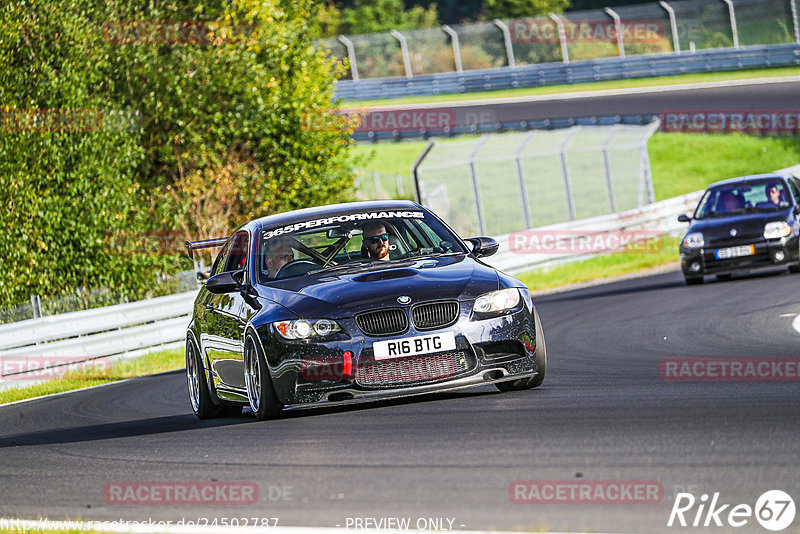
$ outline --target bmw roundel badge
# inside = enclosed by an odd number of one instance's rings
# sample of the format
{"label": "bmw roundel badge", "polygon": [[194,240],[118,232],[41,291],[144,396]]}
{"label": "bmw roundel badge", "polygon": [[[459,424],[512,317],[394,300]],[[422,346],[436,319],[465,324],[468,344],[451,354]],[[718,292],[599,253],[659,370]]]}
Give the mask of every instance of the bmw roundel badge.
{"label": "bmw roundel badge", "polygon": [[397,299],[397,302],[401,304],[409,304],[411,301],[411,297],[404,295],[403,296],[399,296]]}

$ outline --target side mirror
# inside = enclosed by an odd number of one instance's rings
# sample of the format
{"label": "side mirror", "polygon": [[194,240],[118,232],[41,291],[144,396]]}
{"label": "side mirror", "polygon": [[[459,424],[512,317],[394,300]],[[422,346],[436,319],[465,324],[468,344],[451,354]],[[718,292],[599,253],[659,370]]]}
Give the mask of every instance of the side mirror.
{"label": "side mirror", "polygon": [[241,280],[245,270],[238,270],[240,271],[228,272],[224,272],[211,277],[207,281],[205,285],[209,292],[216,294],[224,294],[242,290],[242,282]]}
{"label": "side mirror", "polygon": [[691,219],[685,214],[680,214],[677,219],[680,222],[691,222]]}
{"label": "side mirror", "polygon": [[499,247],[499,243],[490,237],[473,237],[465,240],[473,245],[472,254],[478,257],[485,257],[490,256],[496,253]]}

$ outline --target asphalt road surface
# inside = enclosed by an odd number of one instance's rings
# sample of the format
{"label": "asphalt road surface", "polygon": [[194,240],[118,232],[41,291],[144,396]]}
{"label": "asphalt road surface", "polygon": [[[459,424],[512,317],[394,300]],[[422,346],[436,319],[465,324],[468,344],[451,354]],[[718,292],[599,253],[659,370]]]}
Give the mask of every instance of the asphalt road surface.
{"label": "asphalt road surface", "polygon": [[[608,532],[767,532],[751,516],[744,528],[667,528],[676,492],[687,489],[698,497],[720,491],[719,503],[754,505],[762,492],[778,488],[800,499],[800,382],[676,382],[663,380],[659,370],[662,359],[678,357],[797,357],[799,335],[790,325],[800,310],[800,277],[783,272],[749,276],[687,288],[678,272],[664,274],[541,297],[536,300],[547,335],[549,363],[546,384],[534,391],[499,393],[491,386],[465,392],[335,410],[296,413],[277,421],[259,423],[249,416],[201,422],[191,414],[182,373],[174,372],[52,398],[0,408],[0,517],[162,520],[238,517],[279,517],[279,525],[354,526],[356,518],[409,518],[413,529],[420,518],[443,518],[443,526],[458,529],[495,529]],[[170,506],[154,504],[120,506],[106,503],[107,485],[133,481],[248,481],[258,485],[258,503],[244,506]],[[656,504],[519,504],[510,502],[509,486],[515,481],[650,481],[664,488]],[[697,505],[684,515],[690,524],[698,510]],[[785,532],[798,532],[800,517]]]}
{"label": "asphalt road surface", "polygon": [[663,88],[646,88],[608,91],[593,95],[576,93],[537,96],[529,100],[521,98],[509,102],[486,100],[467,105],[456,102],[445,104],[390,106],[380,106],[374,109],[417,109],[446,107],[454,114],[457,125],[540,120],[599,116],[660,114],[664,112],[691,111],[762,111],[766,110],[797,111],[800,106],[800,81],[775,81],[766,83],[732,82],[741,85],[697,87],[693,88],[670,86]]}

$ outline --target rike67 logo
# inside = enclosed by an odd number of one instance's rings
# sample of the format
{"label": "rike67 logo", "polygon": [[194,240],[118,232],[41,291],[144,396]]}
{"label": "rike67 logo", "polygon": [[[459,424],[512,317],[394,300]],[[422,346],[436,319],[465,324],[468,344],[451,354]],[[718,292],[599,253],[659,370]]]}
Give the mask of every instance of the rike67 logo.
{"label": "rike67 logo", "polygon": [[754,507],[747,504],[740,504],[734,505],[720,501],[720,493],[716,492],[709,498],[709,494],[702,494],[698,500],[692,493],[678,493],[667,523],[668,527],[676,526],[685,527],[722,527],[726,525],[735,528],[742,527],[750,523],[753,518],[764,528],[771,531],[782,531],[792,524],[796,514],[795,504],[791,496],[780,490],[769,490],[761,495],[756,501]]}

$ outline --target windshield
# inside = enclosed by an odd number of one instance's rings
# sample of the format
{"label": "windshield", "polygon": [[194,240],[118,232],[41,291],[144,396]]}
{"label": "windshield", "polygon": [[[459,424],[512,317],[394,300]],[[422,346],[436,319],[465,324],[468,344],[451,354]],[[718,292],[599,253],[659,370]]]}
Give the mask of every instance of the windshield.
{"label": "windshield", "polygon": [[284,226],[266,228],[260,232],[258,249],[259,281],[261,283],[303,275],[316,272],[380,264],[379,262],[402,261],[432,255],[467,253],[458,238],[435,218],[423,210],[405,211],[381,211],[348,213],[317,219],[311,219]]}
{"label": "windshield", "polygon": [[791,204],[789,194],[782,179],[776,178],[717,187],[706,191],[695,212],[694,219],[701,219],[725,216],[733,214],[760,211],[773,211],[788,208]]}

